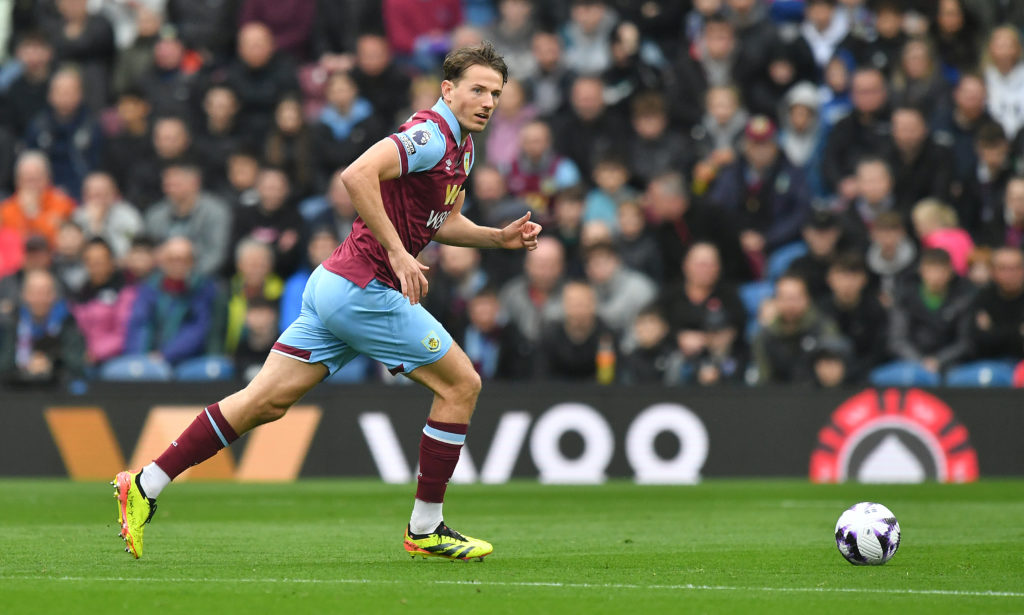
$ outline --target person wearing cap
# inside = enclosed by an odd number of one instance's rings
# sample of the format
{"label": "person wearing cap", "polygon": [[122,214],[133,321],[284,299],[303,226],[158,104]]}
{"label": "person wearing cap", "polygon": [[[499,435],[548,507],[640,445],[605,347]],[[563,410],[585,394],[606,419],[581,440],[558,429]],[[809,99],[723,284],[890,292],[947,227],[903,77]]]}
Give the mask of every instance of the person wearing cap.
{"label": "person wearing cap", "polygon": [[786,157],[793,165],[807,173],[812,165],[820,156],[822,125],[819,115],[820,101],[817,89],[811,82],[803,81],[793,86],[785,95],[785,108],[780,117],[779,145]]}
{"label": "person wearing cap", "polygon": [[740,241],[744,252],[757,269],[762,269],[766,255],[775,249],[799,238],[801,226],[810,207],[810,195],[804,174],[788,161],[776,144],[776,126],[767,116],[753,116],[746,125],[739,158],[720,172],[710,193],[709,200],[716,205],[727,209],[736,220],[740,230]]}
{"label": "person wearing cap", "polygon": [[812,354],[813,372],[813,383],[820,388],[829,388],[841,386],[856,381],[850,372],[848,367],[850,360],[848,345],[840,338],[826,338]]}
{"label": "person wearing cap", "polygon": [[74,200],[51,183],[51,167],[45,154],[35,150],[27,150],[18,157],[15,168],[15,193],[0,204],[0,228],[13,230],[23,239],[33,235],[39,235],[45,238],[51,246],[55,244],[60,224],[70,216],[75,207]]}

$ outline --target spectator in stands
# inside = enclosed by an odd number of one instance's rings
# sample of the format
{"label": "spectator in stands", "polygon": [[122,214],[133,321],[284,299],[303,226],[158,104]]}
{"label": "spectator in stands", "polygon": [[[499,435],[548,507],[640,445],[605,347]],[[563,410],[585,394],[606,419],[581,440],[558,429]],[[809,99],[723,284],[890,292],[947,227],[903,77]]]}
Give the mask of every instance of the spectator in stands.
{"label": "spectator in stands", "polygon": [[577,186],[560,191],[555,195],[553,204],[554,210],[554,216],[552,221],[549,225],[549,234],[561,243],[565,253],[566,271],[569,277],[577,278],[583,275],[582,249],[583,217],[585,194],[581,187]]}
{"label": "spectator in stands", "polygon": [[220,347],[220,336],[214,330],[219,293],[215,282],[196,268],[192,243],[186,236],[172,236],[160,246],[158,255],[159,271],[140,285],[129,323],[125,351],[129,354],[146,353],[172,364],[205,354],[210,346]]}
{"label": "spectator in stands", "polygon": [[[485,144],[487,162],[501,169],[508,169],[518,157],[520,152],[520,134],[523,128],[537,116],[537,110],[530,102],[524,84],[512,77],[505,85],[502,91],[500,105],[491,118]],[[526,4],[524,0],[512,0],[513,2]]]}
{"label": "spectator in stands", "polygon": [[594,291],[597,302],[597,312],[602,321],[621,339],[629,334],[631,325],[642,308],[651,303],[657,296],[657,287],[647,276],[624,265],[614,245],[610,242],[600,242],[588,247],[585,254],[584,267],[586,278]]}
{"label": "spectator in stands", "polygon": [[27,273],[37,270],[44,270],[52,273],[53,257],[53,252],[46,238],[34,234],[24,241],[22,252],[23,256],[21,268],[10,274],[0,280],[0,323],[7,322],[11,320],[19,303],[22,286]]}
{"label": "spectator in stands", "polygon": [[962,226],[976,237],[980,237],[980,231],[994,221],[1003,211],[1006,186],[1013,174],[1013,162],[1010,156],[1010,144],[1000,124],[996,122],[990,122],[979,127],[975,141],[978,161],[977,168],[962,187],[962,192],[956,203],[957,214]]}
{"label": "spectator in stands", "polygon": [[739,92],[732,86],[712,86],[707,90],[706,99],[707,110],[700,124],[691,129],[690,136],[693,143],[694,154],[698,161],[693,170],[693,181],[695,193],[702,196],[710,187],[721,168],[733,163],[736,159],[738,145],[748,121],[748,113],[740,107]]}
{"label": "spectator in stands", "polygon": [[509,193],[525,202],[530,208],[543,216],[550,215],[551,200],[557,191],[577,185],[582,179],[578,166],[570,158],[559,155],[553,147],[551,130],[546,122],[539,120],[534,120],[525,125],[519,133],[520,150],[518,155],[505,174]]}
{"label": "spectator in stands", "polygon": [[832,319],[850,343],[849,354],[844,357],[844,382],[855,383],[866,381],[869,371],[884,361],[888,355],[886,345],[888,313],[879,300],[868,288],[868,276],[863,258],[857,252],[846,252],[838,256],[830,265],[827,280],[831,292],[822,307],[823,313]]}
{"label": "spectator in stands", "polygon": [[874,32],[852,31],[842,45],[852,51],[859,64],[872,66],[882,71],[886,77],[891,78],[898,73],[901,55],[905,50],[904,46],[908,38],[903,29],[904,15],[907,7],[902,0],[881,0],[874,3],[873,7],[875,15]]}
{"label": "spectator in stands", "polygon": [[21,303],[10,325],[0,330],[0,379],[10,384],[27,385],[58,385],[82,377],[85,351],[83,338],[63,299],[59,295],[57,282],[52,274],[45,270],[33,270],[24,276],[21,292]]}
{"label": "spectator in stands", "polygon": [[902,286],[904,278],[912,274],[917,260],[917,249],[913,241],[907,236],[905,224],[901,215],[895,212],[883,212],[876,218],[870,230],[870,241],[866,254],[866,264],[873,281],[872,286],[877,287],[879,299],[884,307],[889,308],[893,305],[897,287]]}
{"label": "spectator in stands", "polygon": [[59,19],[43,24],[45,33],[53,45],[56,59],[59,64],[76,64],[82,73],[86,105],[95,111],[101,108],[107,103],[107,89],[116,52],[113,29],[105,16],[98,13],[90,14],[87,5],[89,0],[57,0]]}
{"label": "spectator in stands", "polygon": [[203,116],[197,124],[193,140],[195,155],[203,163],[204,183],[216,192],[221,193],[230,185],[227,178],[227,161],[230,155],[244,145],[247,139],[238,122],[240,103],[236,94],[231,88],[223,84],[216,84],[207,89],[203,97]]}
{"label": "spectator in stands", "polygon": [[535,367],[531,364],[533,348],[519,335],[514,326],[502,323],[499,317],[502,308],[497,294],[492,286],[485,286],[468,302],[468,323],[463,331],[456,333],[458,343],[463,347],[478,373],[485,379],[523,379],[531,376]]}
{"label": "spectator in stands", "polygon": [[568,68],[580,75],[598,75],[611,64],[611,46],[609,40],[616,24],[616,19],[603,0],[572,0],[569,21],[565,26],[564,37],[566,42],[565,61]]}
{"label": "spectator in stands", "polygon": [[886,84],[881,72],[873,68],[860,68],[853,74],[851,96],[853,107],[851,114],[837,123],[828,134],[822,161],[822,171],[826,190],[846,199],[852,199],[856,191],[856,181],[854,174],[856,164],[862,157],[884,153],[891,131],[886,105],[887,101]]}
{"label": "spectator in stands", "polygon": [[619,206],[617,220],[619,232],[615,239],[616,250],[620,256],[624,265],[645,275],[655,283],[660,283],[663,278],[662,262],[657,243],[651,230],[647,225],[642,205],[637,201],[626,201]]}
{"label": "spectator in stands", "polygon": [[627,160],[631,177],[636,185],[645,186],[653,176],[673,170],[688,171],[692,164],[686,140],[679,132],[669,129],[669,121],[665,98],[659,91],[647,91],[636,94],[631,103],[631,122],[634,133],[629,146]]}
{"label": "spectator in stands", "polygon": [[463,18],[461,2],[457,0],[437,0],[428,4],[413,0],[383,0],[382,12],[387,39],[394,52],[413,67],[426,71],[436,66],[443,55],[449,51],[450,42],[449,37],[462,22]]}
{"label": "spectator in stands", "polygon": [[[816,89],[810,82],[802,81],[794,86],[787,92],[784,100],[785,106],[780,118],[779,145],[787,160],[807,176],[816,161],[821,143],[822,133],[822,124],[819,111],[819,97]],[[808,183],[808,190],[812,186]]]}
{"label": "spectator in stands", "polygon": [[94,237],[88,241],[83,253],[83,262],[89,278],[81,289],[73,298],[71,311],[84,338],[86,363],[98,364],[122,354],[125,347],[127,330],[138,288],[127,282],[124,276],[117,268],[115,257],[110,245],[101,237]]}
{"label": "spectator in stands", "polygon": [[962,76],[953,93],[953,106],[948,110],[940,111],[933,125],[936,140],[949,145],[952,149],[954,161],[954,186],[962,186],[976,173],[978,162],[975,145],[976,136],[980,126],[995,121],[986,109],[986,101],[987,93],[984,79],[976,74],[968,73]]}
{"label": "spectator in stands", "polygon": [[227,354],[234,354],[244,334],[249,302],[257,298],[276,303],[282,296],[284,281],[274,273],[274,251],[270,246],[256,239],[246,237],[235,246],[235,264],[236,274],[231,278],[227,306],[226,333],[224,347]]}
{"label": "spectator in stands", "polygon": [[679,265],[690,246],[699,241],[712,242],[718,249],[722,264],[722,276],[731,281],[749,279],[749,268],[744,258],[738,237],[739,233],[728,212],[716,207],[695,200],[691,202],[682,176],[676,172],[656,176],[649,185],[645,194],[650,214],[654,221],[654,232],[660,248],[665,281],[677,280],[681,271]]}
{"label": "spectator in stands", "polygon": [[848,345],[845,340],[839,338],[827,340],[812,353],[814,385],[820,388],[830,388],[857,382],[855,374],[850,373],[848,364],[852,361]]}
{"label": "spectator in stands", "polygon": [[[300,213],[304,214],[303,218],[308,220],[306,228],[311,229],[328,228],[342,242],[351,232],[357,213],[341,178],[342,167],[333,175],[325,196],[310,198],[300,204]],[[314,208],[320,212],[313,215]],[[306,217],[308,212],[312,217]],[[308,211],[303,211],[304,206]]]}
{"label": "spectator in stands", "polygon": [[350,164],[373,143],[383,137],[391,127],[374,114],[373,106],[366,98],[362,97],[355,81],[349,73],[337,72],[328,77],[325,87],[327,104],[322,108],[312,129],[313,147],[317,161],[318,182],[322,185],[340,168]]}
{"label": "spectator in stands", "polygon": [[850,51],[840,48],[824,67],[822,82],[821,119],[826,130],[831,130],[838,122],[846,117],[852,109],[851,95],[850,91],[852,79],[852,74],[857,65]]}
{"label": "spectator in stands", "polygon": [[116,259],[122,257],[127,253],[133,239],[143,231],[144,226],[142,218],[135,207],[123,200],[111,175],[103,172],[94,172],[86,177],[83,183],[82,205],[73,213],[72,220],[84,231],[86,238],[102,238]]}
{"label": "spectator in stands", "polygon": [[744,99],[747,107],[751,113],[771,117],[775,122],[782,119],[778,116],[783,110],[780,105],[787,92],[799,82],[807,80],[816,80],[818,71],[810,51],[803,43],[776,40],[765,50],[766,56],[758,57],[752,65],[762,67],[749,76],[749,82],[744,84]]}
{"label": "spectator in stands", "polygon": [[836,8],[836,0],[805,0],[805,19],[800,28],[800,36],[810,50],[816,65],[821,70],[833,56],[840,43],[846,38],[850,30],[850,22]]}
{"label": "spectator in stands", "polygon": [[967,10],[963,0],[937,0],[932,11],[932,23],[928,29],[933,39],[939,56],[947,70],[962,73],[972,71],[977,67],[979,58],[979,29],[972,13]]}
{"label": "spectator in stands", "polygon": [[968,271],[966,277],[976,288],[982,288],[986,286],[991,282],[992,276],[992,249],[987,246],[975,246],[968,259]]}
{"label": "spectator in stands", "polygon": [[716,330],[732,328],[734,332],[743,331],[746,323],[746,312],[732,283],[723,279],[720,255],[713,243],[699,242],[691,246],[681,264],[683,278],[664,287],[658,299],[659,306],[668,323],[670,331],[684,357],[692,361],[703,355],[708,347],[709,338],[707,324],[714,321]]}
{"label": "spectator in stands", "polygon": [[307,0],[243,0],[238,22],[243,25],[251,22],[262,23],[272,32],[276,47],[297,62],[302,62],[310,58],[310,39],[316,15],[316,4]]}
{"label": "spectator in stands", "polygon": [[201,171],[189,161],[175,162],[166,168],[162,174],[164,198],[146,212],[145,221],[147,234],[159,243],[171,237],[183,236],[189,239],[190,244],[195,250],[195,271],[202,276],[212,275],[222,268],[228,255],[231,227],[231,213],[227,205],[216,197],[202,190]]}
{"label": "spectator in stands", "polygon": [[539,31],[532,37],[531,48],[536,67],[532,77],[533,101],[541,117],[550,118],[565,108],[575,75],[565,64],[561,39],[556,33],[547,31]]}
{"label": "spectator in stands", "polygon": [[315,18],[310,42],[314,56],[318,61],[318,65],[329,73],[351,70],[354,64],[354,54],[357,38],[364,32],[378,32],[383,30],[382,18],[377,0],[356,0],[340,3],[333,0],[316,0]]}
{"label": "spectator in stands", "polygon": [[300,314],[303,294],[308,279],[314,270],[333,253],[339,242],[338,237],[332,231],[330,227],[316,227],[309,235],[309,239],[306,245],[306,260],[297,271],[285,280],[280,302],[279,330],[283,332]]}
{"label": "spectator in stands", "polygon": [[801,226],[810,209],[810,196],[805,176],[781,152],[776,141],[776,126],[767,116],[753,116],[745,128],[739,159],[720,171],[709,197],[711,202],[728,210],[740,229],[740,243],[755,272],[763,272],[765,258],[772,250],[799,239]]}
{"label": "spectator in stands", "polygon": [[240,123],[246,133],[261,141],[273,123],[274,110],[279,100],[287,93],[300,91],[295,69],[290,59],[276,52],[272,32],[264,25],[257,22],[249,22],[238,31],[237,58],[227,68],[226,83],[237,93],[241,104]]}
{"label": "spectator in stands", "polygon": [[912,220],[916,234],[923,248],[940,248],[950,254],[953,269],[959,277],[967,275],[968,259],[975,246],[967,232],[959,226],[955,210],[948,205],[935,199],[926,199],[919,202],[912,211]]}
{"label": "spectator in stands", "polygon": [[894,356],[906,361],[916,362],[929,371],[938,372],[955,363],[968,357],[971,350],[970,330],[972,314],[970,308],[976,294],[969,283],[955,274],[949,254],[943,249],[927,248],[922,251],[917,276],[908,279],[897,292],[896,301],[890,314],[890,325],[888,334],[889,350]]}
{"label": "spectator in stands", "polygon": [[438,263],[433,269],[430,281],[430,292],[424,300],[424,306],[448,331],[461,331],[468,325],[468,303],[488,282],[488,277],[480,264],[480,253],[477,249],[445,245],[440,245]]}
{"label": "spectator in stands", "polygon": [[276,303],[262,298],[257,297],[250,300],[245,315],[245,321],[241,339],[233,354],[234,363],[237,376],[246,381],[251,380],[263,365],[279,335],[276,323],[278,316],[278,307]]}
{"label": "spectator in stands", "polygon": [[141,158],[130,165],[130,171],[125,180],[125,191],[132,203],[142,211],[147,212],[162,196],[162,176],[168,167],[188,161],[200,164],[192,155],[192,139],[190,130],[183,117],[177,116],[165,116],[154,121],[152,132],[152,153],[146,151]]}
{"label": "spectator in stands", "polygon": [[132,168],[154,158],[152,139],[150,132],[150,118],[151,106],[140,90],[129,88],[122,92],[118,97],[116,106],[118,127],[105,139],[102,168],[113,177],[116,183],[123,188],[126,199],[131,203],[142,203],[137,198],[146,196],[134,188],[139,182],[132,184],[128,179],[133,177]]}
{"label": "spectator in stands", "polygon": [[843,229],[839,217],[831,211],[823,210],[814,210],[804,223],[802,230],[802,236],[808,248],[808,253],[794,260],[789,266],[787,274],[802,278],[812,299],[816,304],[821,305],[830,293],[827,281],[828,270],[832,261],[842,250]]}
{"label": "spectator in stands", "polygon": [[388,129],[406,119],[398,116],[399,111],[408,107],[410,79],[393,63],[387,39],[379,34],[367,33],[358,37],[356,49],[355,66],[351,74],[357,85],[361,95],[368,99],[380,120]]}
{"label": "spectator in stands", "polygon": [[598,375],[597,359],[599,352],[617,352],[614,333],[601,321],[597,313],[597,302],[594,290],[585,282],[569,281],[562,290],[562,316],[547,326],[539,342],[540,347],[535,364],[537,378],[546,379],[585,382],[594,382]]}
{"label": "spectator in stands", "polygon": [[605,223],[613,232],[617,232],[617,211],[620,204],[627,201],[635,200],[639,195],[633,187],[628,185],[629,173],[625,160],[619,154],[609,154],[600,158],[595,164],[592,178],[594,186],[586,196],[583,221],[587,223],[595,219]]}
{"label": "spectator in stands", "polygon": [[1021,100],[1024,96],[1024,50],[1018,30],[1012,26],[1000,26],[993,31],[988,44],[984,72],[988,94],[987,99],[988,110],[1003,127],[1007,135],[1016,135],[1024,124],[1024,111],[1021,107]]}
{"label": "spectator in stands", "polygon": [[591,177],[595,161],[605,154],[624,151],[628,143],[629,133],[628,124],[605,108],[603,90],[603,83],[599,77],[578,77],[573,84],[571,94],[571,110],[562,113],[553,120],[552,132],[554,136],[555,149],[570,158],[577,166],[584,177]]}
{"label": "spectator in stands", "polygon": [[286,173],[278,167],[265,167],[260,171],[257,186],[260,199],[256,206],[238,210],[235,215],[233,227],[231,231],[231,246],[237,246],[244,238],[251,238],[265,243],[273,248],[275,271],[283,278],[290,276],[296,270],[303,252],[300,242],[302,238],[303,221],[290,200],[290,186]]}
{"label": "spectator in stands", "polygon": [[806,282],[800,277],[790,274],[784,274],[775,282],[776,292],[773,302],[775,314],[768,325],[759,332],[753,344],[753,353],[757,368],[757,384],[811,384],[814,380],[814,361],[816,351],[824,345],[839,343],[840,336],[834,322],[819,312],[812,303]]}
{"label": "spectator in stands", "polygon": [[233,211],[255,206],[259,201],[259,195],[256,186],[260,170],[260,161],[259,156],[254,149],[242,145],[227,157],[227,184],[217,195],[228,204]]}
{"label": "spectator in stands", "polygon": [[952,154],[948,147],[938,144],[930,138],[928,124],[921,110],[913,107],[897,107],[892,114],[892,146],[889,162],[892,173],[894,205],[897,210],[907,213],[918,201],[929,197],[948,201],[950,194],[950,184],[953,167]]}
{"label": "spectator in stands", "polygon": [[618,116],[624,117],[628,115],[633,97],[640,92],[655,90],[662,91],[670,78],[666,62],[655,54],[650,48],[644,49],[640,31],[636,24],[628,20],[618,22],[611,34],[611,63],[601,76],[605,84],[606,102],[611,110]]}
{"label": "spectator in stands", "polygon": [[857,241],[863,241],[865,237],[879,216],[887,212],[894,212],[909,220],[910,209],[898,211],[893,190],[893,181],[891,168],[886,160],[880,157],[868,156],[857,162],[855,172],[856,188],[853,200],[845,205],[844,222],[848,230]]}
{"label": "spectator in stands", "polygon": [[622,357],[619,381],[627,385],[662,384],[668,382],[670,371],[677,371],[681,362],[675,341],[670,334],[668,324],[657,305],[649,305],[640,311],[631,325],[631,335],[632,349]]}
{"label": "spectator in stands", "polygon": [[303,197],[311,195],[315,185],[319,179],[315,163],[314,146],[314,138],[304,119],[301,99],[296,95],[290,94],[283,97],[278,103],[275,110],[274,122],[264,143],[263,152],[264,162],[268,165],[280,168],[287,174],[292,190],[296,196]]}
{"label": "spectator in stands", "polygon": [[140,89],[152,106],[155,116],[173,115],[188,117],[193,109],[193,98],[197,96],[196,75],[198,67],[195,59],[187,57],[187,51],[172,25],[161,29],[153,48],[153,61],[146,71],[141,74],[134,85]]}
{"label": "spectator in stands", "polygon": [[8,87],[2,101],[3,116],[0,120],[17,137],[24,135],[31,121],[39,110],[46,105],[49,84],[53,70],[53,61],[54,51],[50,41],[44,34],[37,32],[28,32],[18,36],[15,48],[15,58],[22,64],[21,73]]}
{"label": "spectator in stands", "polygon": [[539,239],[537,249],[527,253],[522,274],[505,284],[499,296],[503,312],[503,318],[516,327],[520,335],[531,344],[538,344],[542,336],[542,332],[549,322],[557,318],[561,313],[563,274],[565,267],[565,255],[561,243],[553,237],[543,237]]}
{"label": "spectator in stands", "polygon": [[132,241],[128,253],[121,260],[121,266],[127,282],[131,284],[138,284],[146,280],[154,272],[156,265],[156,251],[153,241],[145,235],[138,235]]}
{"label": "spectator in stands", "polygon": [[994,251],[992,258],[992,282],[980,290],[971,309],[971,337],[975,357],[983,359],[1024,359],[1024,252],[1019,248],[1003,247]]}
{"label": "spectator in stands", "polygon": [[925,39],[910,39],[903,48],[899,67],[892,79],[892,100],[895,107],[911,107],[920,109],[925,118],[932,118],[937,110],[948,105],[950,87],[942,75],[933,51]]}
{"label": "spectator in stands", "polygon": [[694,42],[690,53],[681,55],[674,67],[674,86],[670,87],[668,97],[672,102],[673,123],[681,127],[688,128],[699,124],[707,109],[702,105],[708,88],[721,87],[743,82],[741,75],[743,68],[738,65],[737,43],[733,26],[721,12],[705,18],[702,35]]}
{"label": "spectator in stands", "polygon": [[[174,25],[165,25],[163,12],[158,7],[151,7],[141,3],[135,5],[132,27],[136,31],[130,42],[125,46],[120,45],[115,63],[112,84],[114,93],[118,95],[135,87],[141,77],[152,67],[154,58],[153,50],[157,43],[162,29],[166,27],[174,28]],[[162,4],[162,0],[156,0]]]}
{"label": "spectator in stands", "polygon": [[0,204],[0,228],[15,230],[24,241],[31,235],[42,235],[52,246],[55,244],[59,225],[70,216],[75,206],[75,201],[58,188],[52,185],[49,161],[41,151],[29,150],[19,155],[15,170],[15,193]]}
{"label": "spectator in stands", "polygon": [[74,68],[64,68],[55,73],[50,83],[46,107],[41,110],[30,123],[25,136],[26,147],[43,151],[50,161],[53,182],[72,197],[78,198],[84,176],[100,165],[103,142],[99,125],[83,100],[81,74]]}
{"label": "spectator in stands", "polygon": [[982,243],[993,247],[1006,246],[1024,248],[1024,177],[1016,176],[1009,180],[1006,186],[1003,215],[997,215],[993,221],[982,230]]}
{"label": "spectator in stands", "polygon": [[[510,77],[520,80],[531,77],[537,68],[532,50],[532,42],[536,27],[533,17],[533,2],[529,0],[501,0],[497,3],[498,19],[489,30],[486,37],[501,51],[509,70]],[[503,105],[508,101],[502,100]]]}
{"label": "spectator in stands", "polygon": [[85,244],[85,237],[81,227],[69,220],[65,220],[60,227],[54,248],[52,269],[63,289],[72,294],[79,292],[87,279],[87,274],[82,261],[82,254]]}
{"label": "spectator in stands", "polygon": [[207,0],[167,0],[166,8],[168,20],[177,27],[186,46],[199,52],[206,58],[221,63],[229,57],[238,31],[237,24],[237,15],[238,5],[237,1],[212,3]]}
{"label": "spectator in stands", "polygon": [[770,57],[779,37],[776,25],[771,21],[766,4],[755,0],[727,0],[728,15],[735,31],[735,36],[739,46],[739,56],[742,63],[744,82],[748,80],[747,78],[767,66]]}

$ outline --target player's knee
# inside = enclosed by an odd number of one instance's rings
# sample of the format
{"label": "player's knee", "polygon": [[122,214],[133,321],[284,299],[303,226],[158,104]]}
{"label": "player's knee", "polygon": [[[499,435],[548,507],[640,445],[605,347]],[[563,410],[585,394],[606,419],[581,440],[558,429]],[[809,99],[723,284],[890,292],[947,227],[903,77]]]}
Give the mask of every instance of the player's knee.
{"label": "player's knee", "polygon": [[482,387],[482,382],[478,373],[474,370],[469,370],[461,376],[457,382],[448,389],[446,397],[455,402],[471,406],[475,405],[478,396]]}

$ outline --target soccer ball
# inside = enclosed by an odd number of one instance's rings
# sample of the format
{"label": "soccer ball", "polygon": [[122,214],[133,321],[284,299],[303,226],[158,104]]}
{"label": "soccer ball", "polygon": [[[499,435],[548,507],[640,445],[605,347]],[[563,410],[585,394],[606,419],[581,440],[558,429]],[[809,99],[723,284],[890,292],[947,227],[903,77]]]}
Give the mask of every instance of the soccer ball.
{"label": "soccer ball", "polygon": [[900,526],[894,514],[886,507],[880,504],[871,502],[862,502],[852,506],[841,514],[835,528],[835,536],[837,547],[846,560],[855,565],[882,565],[891,559],[899,547],[901,535]]}

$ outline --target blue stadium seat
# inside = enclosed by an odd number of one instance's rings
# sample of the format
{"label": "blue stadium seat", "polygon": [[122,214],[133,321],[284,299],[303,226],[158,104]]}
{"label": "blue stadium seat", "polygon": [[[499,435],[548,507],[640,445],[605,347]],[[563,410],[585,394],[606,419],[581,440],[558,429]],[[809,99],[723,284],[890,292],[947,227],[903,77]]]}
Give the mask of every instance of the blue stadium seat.
{"label": "blue stadium seat", "polygon": [[161,359],[155,359],[143,354],[135,354],[115,358],[104,363],[100,370],[99,376],[100,380],[117,381],[164,381],[171,380],[173,371],[169,364]]}
{"label": "blue stadium seat", "polygon": [[774,290],[774,286],[772,282],[768,281],[759,281],[742,284],[738,289],[738,294],[746,309],[748,316],[753,318],[757,316],[759,307],[764,300],[772,297]]}
{"label": "blue stadium seat", "polygon": [[372,361],[367,357],[360,354],[334,374],[328,377],[326,381],[332,383],[342,383],[355,384],[367,381],[370,372],[373,366]]}
{"label": "blue stadium seat", "polygon": [[177,366],[175,370],[175,379],[181,381],[218,381],[229,380],[234,377],[235,370],[233,362],[227,357],[215,355],[208,355],[186,360]]}
{"label": "blue stadium seat", "polygon": [[940,378],[938,374],[927,370],[921,364],[911,361],[897,361],[875,368],[870,374],[870,383],[875,386],[890,386],[899,387],[920,386],[931,387],[940,385]]}
{"label": "blue stadium seat", "polygon": [[776,249],[768,256],[766,265],[766,272],[767,278],[774,281],[783,274],[794,260],[806,254],[808,249],[806,245],[803,241],[798,241],[787,244]]}
{"label": "blue stadium seat", "polygon": [[984,360],[961,365],[950,369],[945,378],[945,385],[953,387],[1007,387],[1012,386],[1014,365],[1012,361]]}

